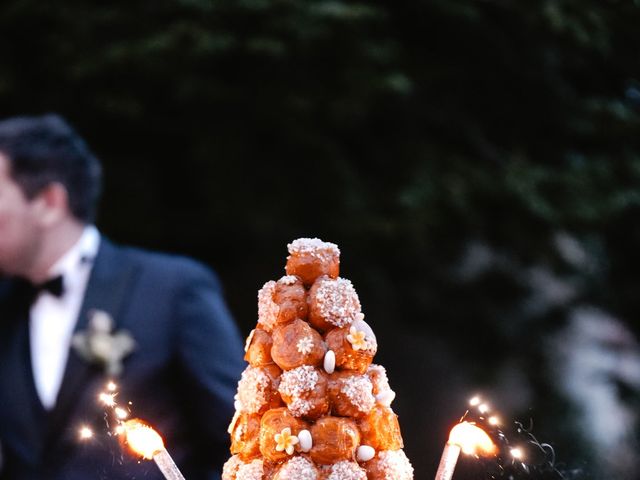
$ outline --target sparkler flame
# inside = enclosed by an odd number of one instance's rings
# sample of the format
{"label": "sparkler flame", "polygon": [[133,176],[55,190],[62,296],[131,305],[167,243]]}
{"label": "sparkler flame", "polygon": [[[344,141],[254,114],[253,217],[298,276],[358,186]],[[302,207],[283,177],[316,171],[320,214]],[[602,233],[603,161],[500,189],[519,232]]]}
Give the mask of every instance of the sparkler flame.
{"label": "sparkler flame", "polygon": [[450,434],[448,443],[459,446],[464,453],[471,455],[481,453],[488,455],[496,453],[496,446],[486,432],[474,424],[469,422],[461,422],[453,427]]}
{"label": "sparkler flame", "polygon": [[116,405],[115,396],[118,394],[114,393],[107,393],[103,392],[99,394],[99,400],[106,406],[113,407]]}
{"label": "sparkler flame", "polygon": [[93,437],[93,432],[88,426],[84,426],[80,428],[79,432],[79,436],[81,440],[85,440],[89,439]]}
{"label": "sparkler flame", "polygon": [[151,459],[159,452],[165,450],[163,441],[159,434],[151,427],[139,419],[131,419],[122,424],[126,442],[132,451],[140,455],[146,459]]}
{"label": "sparkler flame", "polygon": [[524,454],[522,450],[519,448],[512,448],[510,451],[511,454],[513,458],[517,460],[521,460],[524,458]]}
{"label": "sparkler flame", "polygon": [[127,411],[119,407],[115,407],[114,411],[118,419],[123,420],[127,418],[129,414],[128,413]]}

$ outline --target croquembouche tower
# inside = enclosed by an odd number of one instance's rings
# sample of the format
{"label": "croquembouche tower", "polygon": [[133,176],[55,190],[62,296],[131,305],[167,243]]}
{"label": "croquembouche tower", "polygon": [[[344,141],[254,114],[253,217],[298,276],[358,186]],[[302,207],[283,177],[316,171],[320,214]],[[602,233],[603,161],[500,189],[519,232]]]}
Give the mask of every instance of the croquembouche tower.
{"label": "croquembouche tower", "polygon": [[372,363],[378,347],[374,333],[364,320],[358,296],[351,282],[339,276],[340,253],[337,245],[314,238],[300,238],[289,244],[284,276],[276,281],[268,281],[258,292],[258,323],[247,339],[245,360],[249,363],[238,383],[235,415],[229,427],[231,456],[224,466],[222,480],[413,480],[413,469],[403,450],[403,442],[397,417],[391,407],[395,394],[390,387],[384,367]]}

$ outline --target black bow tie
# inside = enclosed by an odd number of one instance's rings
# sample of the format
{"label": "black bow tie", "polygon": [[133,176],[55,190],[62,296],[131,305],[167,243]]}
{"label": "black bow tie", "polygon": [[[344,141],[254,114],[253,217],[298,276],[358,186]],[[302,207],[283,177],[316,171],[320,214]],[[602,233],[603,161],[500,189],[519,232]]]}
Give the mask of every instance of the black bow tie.
{"label": "black bow tie", "polygon": [[32,296],[31,298],[35,299],[39,293],[44,292],[48,292],[56,297],[60,297],[64,292],[64,284],[62,275],[59,275],[39,284],[31,284],[30,288]]}

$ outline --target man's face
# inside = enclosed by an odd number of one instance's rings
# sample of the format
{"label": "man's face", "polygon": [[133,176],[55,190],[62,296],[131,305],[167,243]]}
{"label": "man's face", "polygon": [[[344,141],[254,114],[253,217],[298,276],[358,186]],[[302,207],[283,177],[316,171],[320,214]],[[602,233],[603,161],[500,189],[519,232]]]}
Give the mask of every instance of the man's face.
{"label": "man's face", "polygon": [[27,199],[20,187],[11,177],[11,169],[9,159],[0,152],[0,273],[15,275],[21,275],[27,272],[35,259],[41,243],[41,229],[38,227],[36,201]]}

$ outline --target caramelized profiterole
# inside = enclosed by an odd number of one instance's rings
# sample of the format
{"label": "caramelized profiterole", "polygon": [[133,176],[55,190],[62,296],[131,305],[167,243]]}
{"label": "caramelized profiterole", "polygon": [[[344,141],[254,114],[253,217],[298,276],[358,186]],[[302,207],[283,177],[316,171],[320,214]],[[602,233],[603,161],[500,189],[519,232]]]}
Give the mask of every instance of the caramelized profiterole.
{"label": "caramelized profiterole", "polygon": [[228,430],[231,440],[230,457],[223,467],[222,480],[413,480],[413,469],[404,452],[399,421],[391,406],[395,396],[383,366],[373,363],[378,347],[376,336],[365,320],[356,290],[350,280],[340,277],[340,252],[337,245],[314,238],[300,238],[289,244],[284,277],[268,281],[258,291],[258,322],[247,338],[244,357],[248,364],[238,384],[235,413]]}

